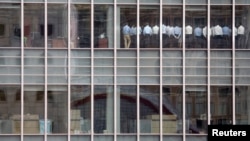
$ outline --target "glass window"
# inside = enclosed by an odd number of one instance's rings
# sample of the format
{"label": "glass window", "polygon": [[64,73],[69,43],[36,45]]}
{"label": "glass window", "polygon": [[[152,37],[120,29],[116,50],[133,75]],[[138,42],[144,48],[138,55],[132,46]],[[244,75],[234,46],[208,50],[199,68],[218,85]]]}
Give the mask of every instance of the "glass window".
{"label": "glass window", "polygon": [[91,96],[90,98],[91,91],[91,87],[88,85],[72,85],[71,88],[71,110],[70,131],[73,134],[86,133],[90,133],[91,131]]}
{"label": "glass window", "polygon": [[207,10],[206,6],[193,6],[189,5],[191,6],[186,6],[186,16],[185,35],[185,43],[186,41],[185,47],[188,48],[207,48],[207,34],[206,36],[207,30]]}
{"label": "glass window", "polygon": [[[48,44],[48,48],[65,48],[67,47],[68,33],[68,27],[67,25],[68,21],[68,17],[67,4],[48,4],[48,22],[46,26],[47,26]],[[45,28],[45,26],[44,25],[40,25],[40,30],[41,28],[43,32]]]}
{"label": "glass window", "polygon": [[235,48],[238,49],[249,49],[250,47],[250,39],[248,27],[250,18],[249,15],[249,11],[250,6],[240,5],[242,6],[235,6],[235,32]]}
{"label": "glass window", "polygon": [[116,98],[117,98],[116,104],[117,112],[117,132],[120,133],[137,133],[137,90],[136,86],[126,85],[119,85],[121,86],[117,86]]}
{"label": "glass window", "polygon": [[155,85],[141,85],[140,88],[140,132],[143,133],[160,133],[160,115],[159,106],[160,101],[159,96],[160,93],[159,86]]}
{"label": "glass window", "polygon": [[142,32],[140,42],[140,48],[157,48],[161,47],[159,45],[160,40],[159,39],[160,27],[159,23],[160,15],[159,6],[147,6],[143,5],[141,6],[140,7],[140,24],[139,22],[141,29],[142,27]]}
{"label": "glass window", "polygon": [[94,119],[93,117],[94,123],[94,133],[113,133],[114,131],[114,90],[113,86],[103,85],[95,85],[94,88]]}
{"label": "glass window", "polygon": [[163,125],[163,133],[182,133],[183,131],[182,124],[183,126],[182,119],[182,101],[183,103],[182,96],[182,87],[180,86],[168,86],[166,85],[162,87],[163,97],[162,95],[162,100],[163,106],[162,104],[163,114],[163,121],[162,127]]}
{"label": "glass window", "polygon": [[[116,35],[117,43],[117,48],[137,48],[137,14],[136,6],[127,6],[121,5],[123,6],[118,6],[117,9],[118,12],[116,26],[121,28],[119,29],[117,29],[117,37]],[[138,29],[139,30],[139,34],[141,33],[141,29]]]}
{"label": "glass window", "polygon": [[67,133],[68,125],[68,105],[68,93],[67,86],[62,86],[56,85],[58,86],[53,85],[49,85],[51,86],[48,86],[47,99],[47,114],[48,120],[50,120],[51,121],[53,126],[52,131],[52,133]]}
{"label": "glass window", "polygon": [[97,48],[114,48],[114,10],[113,5],[95,5],[94,8],[94,47]]}
{"label": "glass window", "polygon": [[214,111],[211,115],[211,124],[214,125],[219,125],[232,124],[232,90],[231,86],[211,86],[211,104],[212,102],[215,108],[214,107]]}
{"label": "glass window", "polygon": [[24,47],[44,47],[44,26],[43,28],[44,22],[44,4],[24,4],[24,28],[23,26],[24,32]]}
{"label": "glass window", "polygon": [[0,3],[0,47],[20,47],[21,45],[21,24],[20,26],[21,20],[21,8],[20,4],[16,3]]}
{"label": "glass window", "polygon": [[211,6],[211,21],[210,25],[211,35],[210,43],[211,48],[216,48],[214,49],[221,48],[232,48],[232,23],[232,6],[225,6],[227,5],[221,6],[217,6],[217,5],[215,6]]}
{"label": "glass window", "polygon": [[21,121],[20,123],[21,117],[21,87],[19,86],[11,85],[13,86],[7,85],[1,85],[0,88],[0,101],[1,105],[0,114],[0,134],[20,134],[21,128],[20,130],[21,125]]}
{"label": "glass window", "polygon": [[162,32],[163,36],[162,43],[163,48],[181,48],[182,46],[182,12],[183,14],[182,6],[175,6],[171,5],[173,6],[163,6],[163,19]]}
{"label": "glass window", "polygon": [[[186,124],[188,124],[189,130],[187,130],[188,133],[199,134],[206,133],[207,131],[207,91],[205,86],[187,86],[185,95],[186,97],[186,114],[188,118]],[[189,106],[187,105],[190,104]]]}
{"label": "glass window", "polygon": [[71,48],[90,48],[91,46],[91,12],[90,5],[71,4],[71,15],[70,19],[71,25],[70,30],[71,34],[71,40],[70,44]]}
{"label": "glass window", "polygon": [[[24,116],[23,114],[24,121],[24,125],[23,130],[24,134],[40,134],[40,123],[43,121],[44,121],[44,109],[45,95],[44,86],[33,86],[25,85],[24,88]],[[51,126],[46,129],[52,129],[52,126]],[[41,133],[44,132],[42,133],[46,132],[41,130]],[[51,130],[47,131],[48,133],[52,131]],[[41,126],[45,126],[42,123]],[[41,128],[41,129],[45,129],[43,128],[45,127]]]}
{"label": "glass window", "polygon": [[249,86],[245,85],[240,85],[242,86],[237,86],[235,90],[235,99],[236,103],[235,108],[237,113],[236,114],[236,124],[250,125],[249,124],[249,118],[250,114],[249,109],[249,101],[250,103],[249,94]]}

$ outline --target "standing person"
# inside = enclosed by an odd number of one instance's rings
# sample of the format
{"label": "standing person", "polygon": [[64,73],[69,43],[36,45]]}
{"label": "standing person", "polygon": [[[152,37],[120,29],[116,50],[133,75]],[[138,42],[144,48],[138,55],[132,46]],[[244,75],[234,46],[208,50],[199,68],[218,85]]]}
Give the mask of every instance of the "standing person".
{"label": "standing person", "polygon": [[185,28],[185,32],[186,36],[185,39],[186,37],[186,46],[187,48],[191,48],[193,44],[192,45],[193,41],[193,37],[192,39],[193,35],[192,37],[193,30],[192,26],[188,24]]}
{"label": "standing person", "polygon": [[240,23],[237,29],[237,47],[240,48],[244,48],[245,38],[244,34],[245,36],[245,27]]}
{"label": "standing person", "polygon": [[165,48],[167,44],[168,40],[166,39],[168,38],[167,35],[167,30],[166,32],[167,28],[166,30],[167,27],[163,22],[162,27],[162,39],[163,37],[162,42],[162,47]]}
{"label": "standing person", "polygon": [[202,32],[203,32],[201,27],[198,25],[194,30],[195,43],[197,46],[195,47],[199,48],[202,48]]}
{"label": "standing person", "polygon": [[175,44],[177,43],[176,47],[177,46],[179,46],[181,49],[182,41],[182,29],[179,25],[178,23],[174,28],[174,38],[176,39]]}
{"label": "standing person", "polygon": [[136,35],[137,31],[136,26],[133,24],[130,29],[131,45],[131,48],[136,48],[136,44],[137,46],[136,41],[136,39],[137,35],[136,37],[137,33]]}
{"label": "standing person", "polygon": [[159,27],[156,23],[152,28],[152,43],[153,47],[159,48]]}
{"label": "standing person", "polygon": [[144,40],[144,44],[143,47],[146,48],[150,47],[150,38],[152,34],[152,29],[149,25],[149,23],[146,23],[146,25],[143,29]]}
{"label": "standing person", "polygon": [[124,48],[129,48],[131,43],[130,30],[130,28],[127,22],[126,22],[124,26],[123,25],[123,29],[122,33],[123,31],[124,44]]}

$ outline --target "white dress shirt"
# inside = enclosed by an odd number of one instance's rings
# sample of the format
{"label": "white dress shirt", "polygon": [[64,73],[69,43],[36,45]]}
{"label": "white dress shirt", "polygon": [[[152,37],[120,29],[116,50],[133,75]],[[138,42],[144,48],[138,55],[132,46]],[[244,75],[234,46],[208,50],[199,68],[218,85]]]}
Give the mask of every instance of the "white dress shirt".
{"label": "white dress shirt", "polygon": [[241,24],[238,28],[237,33],[239,35],[244,35],[245,33],[245,29]]}
{"label": "white dress shirt", "polygon": [[190,35],[191,33],[192,35],[193,28],[189,25],[187,25],[185,29],[186,34]]}
{"label": "white dress shirt", "polygon": [[216,25],[213,29],[213,35],[215,36],[219,35],[223,35],[222,27],[218,25]]}
{"label": "white dress shirt", "polygon": [[159,32],[159,26],[155,25],[154,27],[153,25],[152,32],[154,34],[158,34]]}

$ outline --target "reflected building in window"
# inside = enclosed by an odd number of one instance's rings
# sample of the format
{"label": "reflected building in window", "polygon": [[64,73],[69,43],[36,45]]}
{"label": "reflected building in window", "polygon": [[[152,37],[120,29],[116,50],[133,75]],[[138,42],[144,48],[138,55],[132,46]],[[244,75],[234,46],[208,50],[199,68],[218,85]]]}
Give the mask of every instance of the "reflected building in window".
{"label": "reflected building in window", "polygon": [[137,141],[180,141],[207,140],[208,130],[208,125],[219,125],[250,124],[250,100],[249,96],[250,90],[250,33],[250,2],[241,0],[114,0],[5,0],[0,2],[0,136],[0,141],[28,141],[32,140],[43,141],[53,141],[57,140],[68,141],[122,141],[126,140]]}

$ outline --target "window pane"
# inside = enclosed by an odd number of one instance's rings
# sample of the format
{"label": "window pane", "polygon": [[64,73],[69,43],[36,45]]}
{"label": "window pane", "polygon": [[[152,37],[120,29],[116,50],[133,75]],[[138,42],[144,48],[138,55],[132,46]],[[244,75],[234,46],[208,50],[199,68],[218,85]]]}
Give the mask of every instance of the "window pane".
{"label": "window pane", "polygon": [[94,47],[97,48],[114,48],[114,18],[113,13],[114,15],[114,10],[112,5],[95,5],[94,8]]}
{"label": "window pane", "polygon": [[159,99],[159,86],[153,86],[155,85],[148,86],[144,85],[146,86],[140,86],[140,132],[143,133],[160,133],[160,124],[159,113],[160,115],[159,108]]}
{"label": "window pane", "polygon": [[[21,128],[20,130],[21,125],[21,121],[20,123],[21,117],[21,87],[12,85],[13,86],[7,85],[1,85],[0,88],[0,98],[1,108],[0,113],[1,117],[0,124],[1,131],[0,134],[21,134]],[[13,140],[17,141],[17,139],[12,138],[8,137],[8,140],[14,139]],[[2,141],[2,136],[1,139]]]}
{"label": "window pane", "polygon": [[[67,4],[48,4],[48,22],[46,26],[47,26],[48,42],[48,47],[57,48],[66,48],[67,46],[68,35],[67,20],[68,22],[67,13]],[[45,29],[45,26],[43,25],[40,26],[41,29]]]}
{"label": "window pane", "polygon": [[247,26],[249,25],[248,22],[250,18],[249,15],[249,10],[250,6],[245,6],[245,5],[243,6],[236,6],[235,9],[235,41],[235,48],[238,49],[249,49],[250,47],[250,40],[249,31],[246,30],[250,27]]}
{"label": "window pane", "polygon": [[48,114],[47,112],[48,119],[50,119],[52,121],[53,127],[52,133],[67,133],[68,125],[68,105],[68,93],[67,86],[54,86],[50,85],[49,87],[48,85],[47,100],[47,106]]}
{"label": "window pane", "polygon": [[20,47],[21,45],[21,24],[20,26],[21,20],[21,8],[20,4],[13,3],[0,3],[0,43],[0,47]]}
{"label": "window pane", "polygon": [[91,91],[91,87],[87,85],[72,85],[71,88],[71,128],[70,126],[71,133],[90,133],[91,127],[91,100],[90,95]]}
{"label": "window pane", "polygon": [[163,133],[181,133],[183,132],[182,125],[182,104],[182,87],[180,86],[169,86],[165,85],[162,89],[163,93],[162,101],[163,105],[162,104],[163,114]]}
{"label": "window pane", "polygon": [[188,118],[188,122],[185,124],[189,124],[189,130],[187,130],[188,133],[199,134],[206,133],[207,131],[207,91],[205,85],[204,87],[202,86],[199,87],[195,86],[187,86],[185,96],[186,94],[186,114]]}
{"label": "window pane", "polygon": [[163,39],[163,48],[181,48],[182,46],[182,15],[183,11],[182,10],[182,6],[163,6],[163,23],[162,27]]}
{"label": "window pane", "polygon": [[[136,6],[125,6],[121,5],[123,6],[118,6],[117,9],[119,11],[117,17],[117,26],[121,28],[118,30],[117,31],[117,48],[137,48],[137,15]],[[140,34],[141,31],[139,31]],[[138,29],[140,30],[142,29]]]}
{"label": "window pane", "polygon": [[24,7],[24,45],[26,47],[44,47],[44,29],[43,24],[44,26],[44,4],[25,4]]}
{"label": "window pane", "polygon": [[207,46],[207,35],[206,37],[207,29],[207,10],[206,6],[186,6],[186,21],[185,34],[186,48],[206,48]]}
{"label": "window pane", "polygon": [[230,124],[232,124],[232,88],[229,86],[211,86],[211,123],[213,125]]}
{"label": "window pane", "polygon": [[83,5],[77,4],[73,5],[72,3],[71,8],[71,21],[70,19],[71,25],[71,30],[70,28],[71,36],[71,48],[90,48],[91,44],[91,39],[90,41],[91,35],[91,12],[90,5]]}
{"label": "window pane", "polygon": [[232,24],[231,26],[232,20],[232,6],[219,6],[215,5],[217,6],[211,6],[211,24],[210,22],[211,30],[211,39],[210,44],[211,42],[211,48],[232,48],[231,42],[232,38]]}
{"label": "window pane", "polygon": [[142,34],[140,42],[140,48],[159,48],[159,28],[160,27],[159,23],[159,19],[160,15],[159,16],[160,11],[159,10],[159,6],[140,6],[140,25],[142,28]]}
{"label": "window pane", "polygon": [[94,128],[94,133],[113,133],[114,131],[113,127],[114,125],[114,101],[114,90],[113,86],[95,85],[94,88]]}

